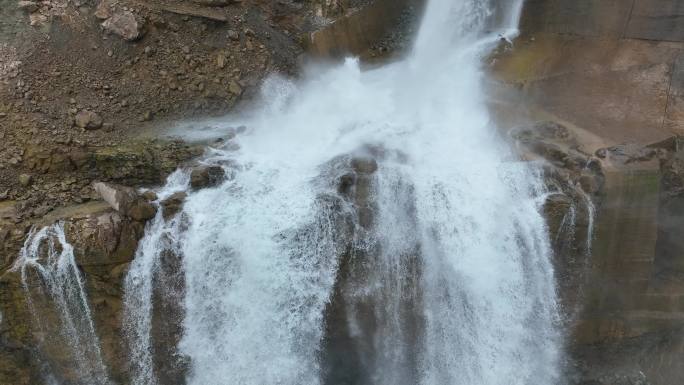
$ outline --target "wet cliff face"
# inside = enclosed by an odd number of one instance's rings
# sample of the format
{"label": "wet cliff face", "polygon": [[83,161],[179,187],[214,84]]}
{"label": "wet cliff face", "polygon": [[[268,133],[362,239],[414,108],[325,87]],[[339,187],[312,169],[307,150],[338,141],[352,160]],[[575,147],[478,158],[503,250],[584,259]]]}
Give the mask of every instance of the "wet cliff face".
{"label": "wet cliff face", "polygon": [[[590,384],[643,384],[642,374],[653,385],[678,383],[684,371],[679,361],[684,351],[684,247],[679,233],[684,226],[684,151],[681,139],[662,140],[684,132],[684,2],[673,0],[574,0],[527,0],[522,22],[522,36],[508,49],[497,55],[492,67],[510,93],[526,101],[525,127],[512,134],[525,159],[546,161],[545,179],[551,192],[544,207],[554,249],[557,280],[566,318],[568,349],[574,357],[566,372],[574,382]],[[84,281],[104,360],[114,380],[125,384],[129,376],[121,327],[123,280],[145,225],[96,202],[45,217],[41,225],[64,219],[67,238],[74,246],[75,257]],[[32,323],[26,290],[16,272],[8,272],[30,227],[10,206],[0,202],[0,249],[3,253],[0,287],[0,383],[39,384],[45,364],[64,369],[58,372],[64,381],[73,377],[58,344]],[[322,365],[338,370],[327,372],[328,383],[353,382],[369,377],[371,369],[360,363],[370,356],[362,338],[346,329],[345,308],[354,307],[370,315],[378,304],[349,290],[357,281],[369,279],[361,261],[369,251],[349,248],[340,256],[343,269],[327,313],[326,347],[329,360]],[[104,175],[106,179],[136,184],[162,183],[160,178],[180,161],[148,155],[148,151],[121,147],[95,151],[92,155],[28,152],[26,156],[38,169],[73,165],[68,156],[86,160],[75,162],[89,180]],[[345,50],[367,51],[399,17],[396,8],[384,13],[381,6],[362,15],[349,17],[322,33],[314,48],[320,53],[331,54]],[[372,227],[374,208],[368,198],[375,176],[368,160],[350,166],[347,174],[339,176],[339,194],[356,206],[360,225]],[[178,370],[164,382],[182,381],[184,358],[172,355],[179,338],[178,323],[164,321],[159,312],[153,315],[158,371]],[[330,17],[348,13],[350,1],[322,1],[320,15]],[[162,312],[178,313],[158,292],[154,298]],[[37,302],[38,311],[50,319],[50,304]],[[351,233],[348,221],[340,217],[340,232]],[[372,331],[378,318],[367,317],[365,329]],[[380,14],[376,25],[363,24],[370,16]],[[418,324],[425,321],[413,313],[409,323]],[[360,25],[373,33],[352,32]],[[171,257],[167,269],[179,269]],[[411,308],[413,297],[400,306]],[[163,367],[172,359],[176,361],[173,368]],[[412,255],[406,255],[410,268]]]}
{"label": "wet cliff face", "polygon": [[[36,384],[44,381],[48,373],[58,376],[57,380],[68,384],[79,379],[76,353],[68,349],[70,341],[69,336],[60,333],[70,327],[64,323],[65,316],[61,313],[73,304],[61,305],[51,290],[75,285],[72,277],[45,275],[46,271],[51,274],[49,250],[49,243],[47,239],[39,246],[45,249],[37,265],[27,265],[25,269],[17,265],[3,273],[0,279],[3,348],[0,363],[0,380],[7,383]],[[126,376],[125,346],[121,342],[122,280],[133,257],[140,237],[142,237],[144,224],[124,216],[102,203],[91,203],[72,207],[62,220],[65,238],[68,243],[75,246],[73,251],[74,261],[82,278],[83,290],[86,302],[91,312],[93,325],[101,346],[101,358],[109,369],[113,378],[122,381]],[[85,321],[74,317],[75,328],[82,329]],[[63,251],[63,244],[56,244],[55,249],[59,252]],[[64,298],[73,297],[73,293],[64,292]]]}
{"label": "wet cliff face", "polygon": [[[570,2],[559,0],[528,0],[521,22],[523,35],[518,39],[514,53],[497,63],[504,78],[520,87],[528,98],[544,110],[595,135],[594,141],[610,145],[627,141],[647,144],[662,140],[683,130],[682,99],[683,92],[682,73],[682,50],[684,46],[684,32],[681,21],[682,2],[675,0],[639,0],[619,1],[581,0]],[[591,143],[592,151],[604,145]]]}
{"label": "wet cliff face", "polygon": [[617,382],[621,376],[641,384],[640,370],[651,384],[671,384],[681,380],[682,369],[677,360],[682,351],[682,297],[681,260],[684,250],[677,234],[683,227],[679,179],[681,169],[681,140],[670,137],[684,133],[682,66],[684,55],[684,32],[681,21],[684,2],[673,0],[593,1],[527,0],[521,23],[522,34],[511,49],[495,58],[494,71],[528,109],[526,119],[551,119],[563,123],[578,137],[578,149],[588,154],[594,154],[605,175],[605,185],[597,197],[595,225],[591,254],[585,261],[583,276],[560,277],[559,284],[562,290],[580,294],[576,316],[572,322],[569,346],[576,360],[574,378],[609,383]]}

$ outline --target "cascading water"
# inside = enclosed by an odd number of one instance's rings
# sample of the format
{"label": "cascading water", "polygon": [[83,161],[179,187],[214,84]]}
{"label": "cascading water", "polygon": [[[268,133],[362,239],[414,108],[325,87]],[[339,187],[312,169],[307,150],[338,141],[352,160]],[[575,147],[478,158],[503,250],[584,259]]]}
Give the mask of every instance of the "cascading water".
{"label": "cascading water", "polygon": [[19,271],[33,321],[44,338],[40,345],[46,350],[53,350],[53,363],[65,366],[58,372],[69,374],[69,379],[57,380],[46,373],[46,381],[50,383],[66,383],[78,385],[109,384],[107,370],[103,362],[99,342],[92,319],[82,279],[74,258],[73,247],[67,242],[62,222],[33,232],[29,235],[14,266]]}
{"label": "cascading water", "polygon": [[[213,133],[223,135],[236,126],[248,127],[226,145],[211,149],[203,162],[222,165],[231,177],[217,187],[196,191],[188,189],[187,175],[179,171],[161,191],[161,199],[179,190],[188,192],[182,213],[166,221],[160,213],[148,231],[126,280],[126,317],[136,385],[161,383],[152,322],[155,310],[154,288],[161,285],[178,297],[182,329],[176,353],[187,365],[183,372],[188,384],[453,384],[474,385],[557,384],[560,344],[556,326],[558,314],[549,242],[537,197],[544,193],[539,174],[533,165],[518,162],[490,119],[483,90],[482,60],[501,39],[514,36],[522,1],[466,0],[430,0],[413,52],[403,61],[363,73],[354,59],[295,84],[275,77],[265,82],[263,107],[217,122]],[[169,254],[179,261],[180,274],[160,280]]]}

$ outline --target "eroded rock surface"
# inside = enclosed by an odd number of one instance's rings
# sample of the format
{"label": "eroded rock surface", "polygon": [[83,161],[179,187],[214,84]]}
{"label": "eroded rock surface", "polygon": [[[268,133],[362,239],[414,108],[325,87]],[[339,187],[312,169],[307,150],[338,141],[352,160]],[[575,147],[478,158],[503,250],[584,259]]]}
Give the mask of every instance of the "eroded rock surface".
{"label": "eroded rock surface", "polygon": [[123,215],[131,217],[132,219],[142,221],[150,219],[156,214],[156,208],[136,191],[133,188],[100,182],[93,183],[94,190],[115,210]]}
{"label": "eroded rock surface", "polygon": [[190,176],[190,184],[192,188],[197,189],[216,186],[222,181],[224,180],[226,174],[223,168],[217,165],[207,165],[205,166],[200,166],[193,169]]}

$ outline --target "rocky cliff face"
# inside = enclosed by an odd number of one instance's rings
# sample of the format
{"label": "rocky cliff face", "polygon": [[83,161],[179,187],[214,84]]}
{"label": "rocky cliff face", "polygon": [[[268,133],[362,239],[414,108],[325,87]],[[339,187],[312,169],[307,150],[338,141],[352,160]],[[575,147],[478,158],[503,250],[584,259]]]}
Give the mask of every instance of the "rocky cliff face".
{"label": "rocky cliff face", "polygon": [[[301,48],[294,37],[316,25],[327,25],[315,39],[309,35],[309,48],[319,54],[378,51],[390,28],[402,15],[395,3],[378,1],[369,9],[363,1],[278,2],[226,6],[223,2],[158,1],[133,6],[126,1],[39,2],[21,7],[8,0],[0,8],[0,140],[6,140],[0,155],[0,383],[42,384],[46,367],[57,368],[58,379],[68,383],[76,378],[58,344],[34,321],[28,299],[39,288],[34,276],[27,290],[14,264],[30,229],[62,221],[66,239],[72,244],[106,365],[114,382],[127,384],[129,371],[122,329],[122,281],[144,230],[145,218],[111,208],[91,186],[97,180],[137,187],[160,184],[172,170],[202,153],[201,147],[178,142],[135,139],[137,130],[152,129],[162,120],[225,112],[253,90],[264,73],[277,69],[291,72]],[[680,23],[684,2],[675,0],[575,1],[527,0],[522,22],[522,35],[511,48],[494,55],[492,69],[499,77],[504,94],[525,101],[521,127],[512,134],[524,160],[543,160],[550,194],[544,207],[555,248],[558,283],[569,328],[568,349],[573,355],[566,371],[573,382],[585,384],[675,384],[681,382],[684,345],[684,249],[679,232],[684,228],[684,144],[676,135],[684,134],[684,23]],[[368,196],[374,171],[372,159],[348,160],[350,172],[340,176],[338,190],[356,209],[361,224],[372,225],[373,208]],[[339,317],[345,306],[376,306],[348,296],[342,282],[328,310],[330,342],[331,358],[345,356],[345,349],[358,349]],[[178,326],[156,316],[157,345],[160,372],[173,358],[175,374],[183,372],[183,357],[172,357],[168,348],[177,342]],[[343,259],[349,280],[363,278],[350,249]],[[33,301],[33,310],[49,321],[56,317],[49,301]],[[161,203],[167,212],[182,205],[182,195]],[[331,382],[361,374],[340,372],[327,373]],[[37,42],[39,50],[16,44],[19,36]],[[181,375],[170,375],[164,383],[182,383]],[[343,217],[339,228],[351,233]],[[374,25],[365,22],[381,14]],[[404,2],[419,9],[421,2]]]}
{"label": "rocky cliff face", "polygon": [[[77,383],[75,369],[67,364],[70,358],[61,336],[50,338],[56,331],[43,326],[58,325],[54,303],[40,296],[42,284],[32,269],[24,283],[16,266],[19,251],[32,230],[61,221],[66,241],[73,245],[74,261],[79,270],[102,349],[102,360],[116,383],[129,381],[121,328],[122,308],[122,281],[144,229],[146,216],[112,209],[93,188],[94,181],[112,182],[136,188],[162,184],[168,174],[203,153],[203,146],[150,138],[170,122],[200,115],[225,114],[241,100],[251,98],[263,77],[272,72],[295,73],[297,56],[302,52],[298,36],[315,24],[315,2],[250,2],[170,0],[136,2],[127,0],[29,1],[1,0],[0,9],[0,207],[0,384],[43,384],[48,367],[59,368],[53,372],[62,383]],[[330,4],[330,20],[340,13]],[[39,264],[50,260],[45,253]],[[43,324],[35,323],[37,313]]]}
{"label": "rocky cliff face", "polygon": [[683,134],[681,65],[684,52],[684,31],[679,22],[684,3],[676,0],[580,1],[527,0],[522,20],[522,35],[510,50],[494,59],[495,71],[516,97],[528,101],[526,120],[551,119],[568,127],[578,139],[578,147],[585,153],[594,155],[605,176],[605,184],[596,201],[595,229],[590,256],[586,258],[583,276],[563,277],[560,282],[572,293],[581,293],[568,344],[575,357],[574,368],[568,369],[578,381],[602,384],[625,383],[673,384],[681,381],[683,370],[677,359],[682,353],[682,328],[684,324],[680,307],[683,282],[679,276],[679,263],[684,251],[676,235],[684,225],[680,215],[678,182],[681,139],[671,137]]}
{"label": "rocky cliff face", "polygon": [[[610,145],[628,140],[644,144],[653,143],[682,132],[682,50],[684,46],[684,34],[679,21],[683,3],[677,0],[647,0],[611,1],[580,0],[572,2],[549,0],[530,0],[526,2],[522,22],[523,37],[517,40],[515,52],[499,62],[503,78],[514,83],[537,105],[558,118],[571,122]],[[591,143],[595,148],[602,147],[601,143]]]}

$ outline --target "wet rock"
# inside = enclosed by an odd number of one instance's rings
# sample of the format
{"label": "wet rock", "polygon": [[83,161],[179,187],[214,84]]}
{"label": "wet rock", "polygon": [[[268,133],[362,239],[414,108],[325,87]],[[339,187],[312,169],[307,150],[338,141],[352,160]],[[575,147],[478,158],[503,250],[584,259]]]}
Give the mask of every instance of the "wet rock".
{"label": "wet rock", "polygon": [[129,11],[123,11],[123,12],[115,14],[110,17],[102,23],[102,27],[107,31],[113,34],[115,34],[128,41],[133,41],[139,39],[142,35],[142,22],[138,21],[133,13]]}
{"label": "wet rock", "polygon": [[142,224],[125,217],[121,213],[114,211],[105,211],[107,212],[94,213],[81,217],[73,218],[65,222],[65,233],[69,242],[74,246],[74,255],[78,264],[82,266],[109,265],[126,263],[133,260],[138,243],[144,232]]}
{"label": "wet rock", "polygon": [[74,119],[74,123],[77,127],[89,130],[93,130],[101,128],[103,124],[103,120],[97,113],[87,110],[83,110],[78,112]]}
{"label": "wet rock", "polygon": [[356,181],[356,175],[353,173],[348,173],[343,175],[339,179],[338,188],[338,192],[344,196],[349,197],[352,192],[353,187]]}
{"label": "wet rock", "polygon": [[357,172],[361,174],[371,174],[378,170],[378,166],[376,160],[372,158],[360,157],[356,157],[351,160],[351,165],[353,169]]}
{"label": "wet rock", "polygon": [[114,209],[124,215],[136,220],[143,221],[150,219],[156,214],[156,207],[147,201],[132,188],[101,182],[97,182],[92,185],[94,189],[102,198],[106,202]]}
{"label": "wet rock", "polygon": [[601,175],[587,173],[579,177],[579,183],[582,190],[586,193],[592,195],[598,194],[602,188],[604,181]]}
{"label": "wet rock", "polygon": [[660,185],[658,219],[658,240],[656,246],[655,264],[657,277],[660,282],[684,282],[684,239],[681,234],[684,227],[684,150],[679,150],[672,153],[660,160],[660,170],[661,176]]}
{"label": "wet rock", "polygon": [[153,191],[151,190],[147,190],[141,194],[142,197],[149,201],[156,201],[158,198],[157,194]]}
{"label": "wet rock", "polygon": [[155,206],[146,201],[142,200],[136,200],[127,211],[126,215],[136,220],[143,221],[153,218],[155,215],[157,210]]}
{"label": "wet rock", "polygon": [[225,172],[222,167],[218,166],[200,166],[200,167],[193,169],[191,173],[191,179],[190,183],[192,188],[197,189],[216,186],[225,178]]}
{"label": "wet rock", "polygon": [[631,143],[629,144],[622,144],[606,148],[598,149],[595,154],[601,158],[608,158],[616,162],[623,164],[628,164],[638,162],[647,162],[656,158],[657,158],[660,153],[659,149],[650,147],[646,147],[636,144]]}
{"label": "wet rock", "polygon": [[169,219],[178,213],[182,208],[184,202],[187,196],[186,192],[176,192],[160,203],[163,209],[163,215],[165,219]]}

